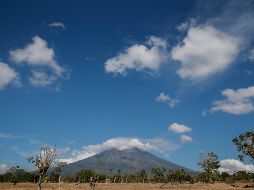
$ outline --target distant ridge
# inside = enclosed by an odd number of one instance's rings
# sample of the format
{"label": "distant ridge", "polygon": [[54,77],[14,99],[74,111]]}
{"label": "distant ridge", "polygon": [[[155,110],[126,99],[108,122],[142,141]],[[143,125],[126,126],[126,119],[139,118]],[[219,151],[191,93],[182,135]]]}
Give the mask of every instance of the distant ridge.
{"label": "distant ridge", "polygon": [[179,165],[170,162],[160,158],[152,154],[142,150],[135,148],[130,149],[122,150],[112,149],[104,151],[98,154],[88,158],[66,165],[62,170],[62,175],[66,175],[70,176],[74,175],[82,169],[92,169],[99,173],[110,175],[115,175],[119,169],[123,173],[135,173],[143,169],[149,172],[153,168],[164,168],[168,170],[176,170],[183,169],[187,172],[191,174],[195,174],[195,171],[189,169]]}

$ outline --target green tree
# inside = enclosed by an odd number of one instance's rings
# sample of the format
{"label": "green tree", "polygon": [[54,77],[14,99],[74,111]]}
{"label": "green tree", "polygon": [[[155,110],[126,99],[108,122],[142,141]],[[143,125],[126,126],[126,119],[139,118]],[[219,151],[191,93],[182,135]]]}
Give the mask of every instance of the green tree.
{"label": "green tree", "polygon": [[91,177],[95,177],[96,174],[94,170],[90,169],[86,170],[87,169],[82,169],[81,171],[76,174],[76,179],[80,181],[78,182],[89,182]]}
{"label": "green tree", "polygon": [[151,172],[152,181],[158,183],[164,182],[164,173],[163,169],[159,168],[153,168],[152,167]]}
{"label": "green tree", "polygon": [[198,165],[200,165],[204,172],[204,182],[209,183],[214,182],[219,180],[219,174],[217,170],[220,166],[219,164],[219,160],[218,156],[214,153],[212,152],[208,152],[210,153],[201,153],[200,156],[200,162],[199,160]]}
{"label": "green tree", "polygon": [[249,157],[252,162],[254,161],[254,131],[249,131],[242,134],[237,137],[233,138],[232,142],[237,146],[237,149],[240,154],[238,156],[240,160],[240,161],[244,161],[245,156],[246,157]]}
{"label": "green tree", "polygon": [[224,181],[231,176],[230,175],[230,174],[226,172],[222,172],[221,175],[221,180]]}
{"label": "green tree", "polygon": [[137,175],[138,181],[143,183],[147,182],[148,179],[146,171],[144,169],[140,171],[135,175]]}
{"label": "green tree", "polygon": [[180,169],[182,170],[170,171],[169,172],[167,178],[167,182],[174,183],[185,183],[183,182],[187,183],[185,182],[193,183],[194,180],[193,179],[189,174],[184,171],[186,170]]}

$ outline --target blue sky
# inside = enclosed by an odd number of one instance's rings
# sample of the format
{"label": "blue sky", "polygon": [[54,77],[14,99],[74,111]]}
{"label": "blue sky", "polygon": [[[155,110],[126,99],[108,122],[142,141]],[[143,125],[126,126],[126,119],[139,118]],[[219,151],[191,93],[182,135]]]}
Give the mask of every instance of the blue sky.
{"label": "blue sky", "polygon": [[136,147],[149,151],[167,160],[198,170],[197,163],[201,152],[215,151],[226,164],[231,161],[230,169],[240,167],[236,160],[237,152],[231,141],[233,137],[249,130],[253,130],[254,94],[254,39],[253,35],[254,23],[254,1],[247,1],[137,1],[36,1],[0,1],[0,23],[1,27],[0,34],[0,148],[1,152],[0,165],[3,170],[10,166],[18,164],[26,168],[30,167],[26,160],[27,156],[36,153],[43,144],[55,145],[61,150],[60,158],[72,162],[93,155],[110,148],[122,149]]}

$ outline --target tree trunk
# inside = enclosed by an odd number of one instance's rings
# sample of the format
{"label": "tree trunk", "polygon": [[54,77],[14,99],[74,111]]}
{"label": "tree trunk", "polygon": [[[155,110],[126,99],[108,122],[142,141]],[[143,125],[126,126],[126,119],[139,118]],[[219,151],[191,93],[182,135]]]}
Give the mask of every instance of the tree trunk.
{"label": "tree trunk", "polygon": [[59,180],[58,178],[59,182],[59,190],[60,190],[61,182],[61,175],[59,175]]}
{"label": "tree trunk", "polygon": [[38,184],[38,190],[41,190],[41,184],[42,176],[40,174]]}

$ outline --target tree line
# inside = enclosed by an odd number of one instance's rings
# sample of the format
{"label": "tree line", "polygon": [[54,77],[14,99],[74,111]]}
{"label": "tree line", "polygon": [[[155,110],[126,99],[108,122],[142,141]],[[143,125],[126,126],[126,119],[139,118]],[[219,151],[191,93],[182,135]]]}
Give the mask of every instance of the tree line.
{"label": "tree line", "polygon": [[[89,183],[92,177],[96,182],[101,183],[169,183],[173,184],[192,183],[200,182],[207,183],[221,182],[232,183],[239,181],[251,181],[254,177],[254,173],[248,173],[245,171],[239,171],[231,175],[225,172],[220,173],[218,172],[214,172],[211,174],[209,174],[205,171],[192,175],[182,169],[180,170],[167,170],[164,168],[152,168],[150,171],[142,170],[136,173],[131,174],[123,173],[120,171],[115,175],[107,175],[98,173],[91,169],[83,169],[73,176],[63,176],[61,179],[62,182],[69,183]],[[10,182],[16,184],[16,183],[27,182],[38,183],[40,177],[37,172],[29,172],[17,166],[11,168],[5,173],[0,175],[0,182]],[[58,172],[52,171],[44,176],[42,182],[58,183],[60,174]]]}

